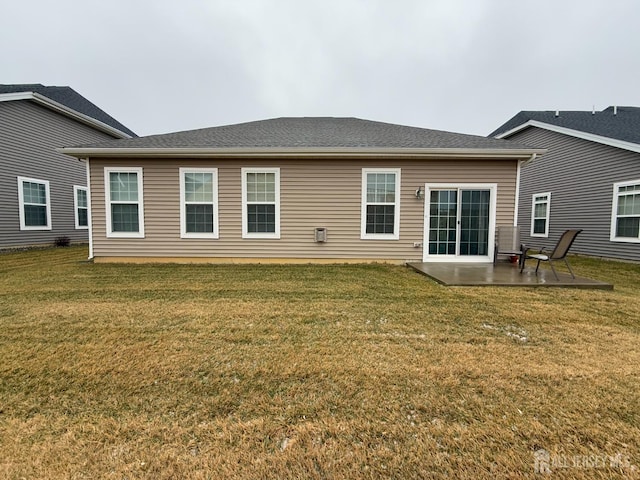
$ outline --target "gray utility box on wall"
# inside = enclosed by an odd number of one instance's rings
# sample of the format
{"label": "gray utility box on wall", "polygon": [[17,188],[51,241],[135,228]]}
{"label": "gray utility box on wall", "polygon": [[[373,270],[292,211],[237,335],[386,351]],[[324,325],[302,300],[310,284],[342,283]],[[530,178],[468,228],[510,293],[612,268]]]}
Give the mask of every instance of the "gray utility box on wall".
{"label": "gray utility box on wall", "polygon": [[326,242],[327,238],[327,229],[325,228],[315,228],[315,242],[319,243],[323,243]]}

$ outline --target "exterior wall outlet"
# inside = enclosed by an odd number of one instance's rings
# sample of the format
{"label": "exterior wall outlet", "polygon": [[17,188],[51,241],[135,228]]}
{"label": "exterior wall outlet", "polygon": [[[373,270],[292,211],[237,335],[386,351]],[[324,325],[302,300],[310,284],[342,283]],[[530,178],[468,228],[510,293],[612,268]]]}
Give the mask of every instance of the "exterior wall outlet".
{"label": "exterior wall outlet", "polygon": [[423,246],[422,242],[414,242],[412,247],[419,248]]}

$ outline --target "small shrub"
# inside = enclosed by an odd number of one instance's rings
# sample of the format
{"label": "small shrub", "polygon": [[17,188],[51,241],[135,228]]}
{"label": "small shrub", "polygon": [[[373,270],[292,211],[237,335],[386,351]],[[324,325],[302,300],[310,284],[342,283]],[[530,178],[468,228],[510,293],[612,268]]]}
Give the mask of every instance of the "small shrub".
{"label": "small shrub", "polygon": [[54,245],[57,247],[69,247],[71,242],[69,237],[65,236],[59,236],[61,237],[56,237],[54,241]]}

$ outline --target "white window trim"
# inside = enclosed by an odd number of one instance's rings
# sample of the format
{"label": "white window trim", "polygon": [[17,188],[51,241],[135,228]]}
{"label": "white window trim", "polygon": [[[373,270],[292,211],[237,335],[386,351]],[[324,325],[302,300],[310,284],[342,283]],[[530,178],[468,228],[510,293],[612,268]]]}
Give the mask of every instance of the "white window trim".
{"label": "white window trim", "polygon": [[[400,204],[401,168],[362,168],[361,201],[361,240],[399,240],[400,224]],[[396,175],[395,189],[394,234],[369,234],[366,232],[367,214],[367,175],[370,173],[382,173],[387,174],[392,173]]]}
{"label": "white window trim", "polygon": [[640,179],[632,181],[618,182],[613,184],[613,195],[611,219],[610,236],[610,241],[624,243],[640,243],[640,238],[618,237],[616,235],[617,218],[618,198],[621,196],[618,191],[620,187],[636,185],[640,185]]}
{"label": "white window trim", "polygon": [[[144,229],[144,212],[143,189],[143,171],[142,167],[104,167],[104,174],[105,199],[106,221],[106,234],[107,238],[144,238],[145,234]],[[136,173],[138,186],[138,208],[139,232],[113,232],[112,228],[110,180],[110,173]],[[126,203],[134,203],[132,202],[123,202]]]}
{"label": "white window trim", "polygon": [[[241,168],[242,179],[241,183],[242,187],[242,239],[280,239],[280,168]],[[247,213],[248,209],[247,194],[247,173],[275,173],[275,232],[248,232],[248,224]],[[270,201],[265,203],[271,204]]]}
{"label": "white window trim", "polygon": [[[52,230],[51,210],[50,189],[49,181],[25,177],[17,176],[18,189],[19,211],[20,230],[29,231],[37,231]],[[28,226],[25,224],[24,205],[24,189],[23,183],[25,182],[43,184],[45,187],[46,202],[47,224],[46,226]]]}
{"label": "white window trim", "polygon": [[[531,223],[530,236],[533,237],[548,238],[549,232],[550,214],[551,196],[551,192],[547,192],[543,193],[532,194],[531,213]],[[541,197],[546,195],[546,202],[547,206],[546,210],[545,227],[545,233],[534,233],[535,215],[536,197]],[[539,203],[544,203],[542,202],[536,202]]]}
{"label": "white window trim", "polygon": [[[182,167],[179,169],[180,187],[180,218],[181,238],[202,238],[219,239],[218,197],[218,168],[192,168]],[[207,173],[212,174],[213,192],[213,198],[212,202],[213,208],[213,232],[187,232],[186,209],[185,177],[187,173]],[[208,204],[212,204],[209,202],[190,202],[188,203]]]}
{"label": "white window trim", "polygon": [[87,212],[87,222],[89,221],[89,217],[88,210],[89,212],[88,193],[88,188],[86,187],[74,185],[73,187],[74,203],[74,208],[75,228],[81,230],[88,230],[88,224],[85,226],[81,226],[79,223],[79,217],[78,212],[79,208],[78,201],[78,191],[84,191],[86,195],[87,201],[87,207],[81,207],[86,208]]}

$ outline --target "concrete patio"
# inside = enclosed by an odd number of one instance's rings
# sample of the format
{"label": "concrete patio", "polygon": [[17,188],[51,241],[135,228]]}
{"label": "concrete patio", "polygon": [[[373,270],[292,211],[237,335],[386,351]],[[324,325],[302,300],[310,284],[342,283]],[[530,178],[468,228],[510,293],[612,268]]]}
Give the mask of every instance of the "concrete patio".
{"label": "concrete patio", "polygon": [[416,262],[406,264],[418,272],[427,276],[439,283],[448,286],[492,286],[515,287],[563,287],[592,289],[613,290],[613,285],[596,280],[580,277],[572,278],[570,274],[559,271],[557,280],[551,270],[540,268],[536,276],[535,267],[527,267],[522,274],[517,264],[502,262],[496,264],[458,263],[428,263]]}

